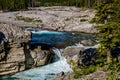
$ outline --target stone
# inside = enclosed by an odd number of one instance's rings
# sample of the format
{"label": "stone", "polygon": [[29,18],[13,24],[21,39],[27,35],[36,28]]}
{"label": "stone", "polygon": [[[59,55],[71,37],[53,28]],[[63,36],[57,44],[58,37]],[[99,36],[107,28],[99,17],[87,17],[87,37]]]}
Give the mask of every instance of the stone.
{"label": "stone", "polygon": [[24,70],[33,68],[47,64],[51,59],[51,55],[49,50],[43,50],[42,51],[41,46],[40,46],[35,47],[34,45],[34,49],[31,49],[30,44],[29,46],[29,42],[31,38],[31,32],[26,30],[25,27],[17,26],[12,24],[8,24],[2,23],[0,25],[0,76],[4,75],[13,74]]}
{"label": "stone", "polygon": [[[95,71],[95,72],[85,76],[81,78],[80,79],[81,80],[106,80],[106,79],[108,75],[108,73],[101,70],[99,70]],[[79,79],[78,79],[78,80],[79,80]]]}
{"label": "stone", "polygon": [[84,50],[84,48],[82,47],[77,47],[71,48],[73,47],[69,48],[65,48],[65,49],[62,54],[62,56],[66,57],[68,63],[70,63],[71,60],[75,61],[73,62],[78,62],[79,58],[78,55],[79,57],[79,52]]}
{"label": "stone", "polygon": [[72,79],[73,80],[73,76],[74,76],[73,72],[70,72],[66,73],[63,72],[59,73],[56,77],[49,79],[52,80],[71,80]]}
{"label": "stone", "polygon": [[78,63],[79,65],[88,66],[91,64],[93,64],[95,59],[97,55],[97,51],[98,52],[96,49],[90,48],[88,49],[83,50],[85,51],[80,51],[79,54],[79,58]]}
{"label": "stone", "polygon": [[82,40],[81,43],[82,44],[86,46],[90,46],[94,44],[93,43],[90,39],[88,40]]}

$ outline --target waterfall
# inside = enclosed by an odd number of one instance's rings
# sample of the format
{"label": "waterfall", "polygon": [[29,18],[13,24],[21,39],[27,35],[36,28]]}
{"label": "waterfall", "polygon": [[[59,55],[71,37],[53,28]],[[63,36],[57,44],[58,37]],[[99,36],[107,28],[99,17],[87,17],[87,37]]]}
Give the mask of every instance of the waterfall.
{"label": "waterfall", "polygon": [[[17,73],[16,74],[11,76],[6,79],[7,80],[9,80],[9,78],[13,78],[10,80],[16,80],[20,79],[24,80],[28,79],[26,80],[48,80],[53,77],[57,75],[58,73],[72,71],[72,69],[71,69],[69,64],[67,64],[67,60],[63,57],[61,55],[62,51],[61,53],[61,49],[53,48],[52,49],[55,54],[55,62],[52,63],[47,65],[42,66],[32,69]],[[53,45],[51,46],[56,45],[61,45],[65,46],[67,44],[71,44],[77,42],[75,41],[80,41],[82,37],[86,39],[91,37],[93,36],[91,36],[87,34],[88,35],[78,34],[80,35],[76,34],[72,33],[72,34],[68,32],[59,32],[53,31],[41,30],[32,28],[28,28],[26,29],[32,32],[32,34],[30,44],[42,44]],[[74,47],[83,47],[87,48],[92,47],[99,47],[97,46],[84,46],[80,44],[76,44],[78,45],[75,45],[67,47],[67,48],[71,47],[69,48]],[[16,79],[17,78],[19,79]]]}
{"label": "waterfall", "polygon": [[61,51],[57,48],[52,48],[53,52],[54,50],[55,57],[55,61],[57,61],[61,59],[63,59],[63,57],[61,55]]}
{"label": "waterfall", "polygon": [[71,69],[69,64],[68,64],[66,59],[65,58],[61,56],[61,52],[62,50],[61,49],[53,48],[51,49],[54,51],[56,58],[55,59],[56,61],[50,64],[40,67],[28,70],[18,73],[17,73],[11,77],[15,78],[19,78],[25,80],[23,79],[27,80],[25,79],[36,80],[51,80],[49,79],[55,76],[59,73],[64,72],[72,71],[72,69]]}

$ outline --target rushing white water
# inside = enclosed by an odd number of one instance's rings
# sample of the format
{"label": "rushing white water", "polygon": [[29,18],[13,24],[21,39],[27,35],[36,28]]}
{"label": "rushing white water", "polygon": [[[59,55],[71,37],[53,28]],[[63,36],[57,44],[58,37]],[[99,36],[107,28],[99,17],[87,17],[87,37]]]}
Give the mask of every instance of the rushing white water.
{"label": "rushing white water", "polygon": [[77,43],[79,44],[74,44],[76,45],[65,47],[67,48],[71,48],[82,47],[86,49],[91,48],[99,48],[100,46],[100,44],[98,44],[91,46],[84,46],[83,44]]}
{"label": "rushing white water", "polygon": [[65,72],[72,71],[72,70],[64,57],[62,57],[60,52],[57,48],[53,48],[53,50],[55,53],[57,57],[58,60],[59,58],[59,60],[51,64],[45,65],[47,66],[40,67],[33,69],[32,69],[18,73],[12,76],[13,77],[25,79],[38,80],[48,80],[56,75],[61,72]]}
{"label": "rushing white water", "polygon": [[62,32],[51,31],[45,30],[41,30],[43,31],[31,31],[32,33],[37,34],[65,34]]}
{"label": "rushing white water", "polygon": [[97,44],[93,46],[85,46],[79,43],[74,46],[79,47],[84,47],[85,49],[92,48],[97,48],[101,45],[99,44]]}
{"label": "rushing white water", "polygon": [[63,56],[62,58],[61,53],[59,49],[55,48],[53,48],[53,50],[55,54],[55,61],[57,61],[63,59]]}
{"label": "rushing white water", "polygon": [[[28,70],[21,72],[9,77],[6,76],[6,80],[19,80],[15,78],[20,78],[24,80],[28,79],[33,80],[48,80],[53,77],[57,75],[57,74],[61,72],[65,72],[72,71],[72,70],[69,65],[68,65],[66,60],[65,58],[61,56],[61,53],[59,49],[55,48],[53,48],[53,50],[55,54],[55,62],[44,66],[33,69]],[[38,43],[42,44],[55,45],[53,44],[57,45],[62,44],[66,44],[78,42],[83,38],[84,39],[90,39],[92,36],[84,34],[76,34],[72,33],[74,34],[67,32],[60,32],[52,31],[42,30],[35,28],[37,29],[32,28],[28,28],[26,29],[32,32],[32,34],[30,44],[40,44]],[[82,47],[87,48],[92,47],[90,46],[87,47],[80,44],[78,44],[76,45],[67,47],[67,48],[72,47]],[[97,46],[92,46],[94,48],[95,47]],[[5,80],[5,78],[3,79]],[[10,78],[12,79],[9,79]]]}

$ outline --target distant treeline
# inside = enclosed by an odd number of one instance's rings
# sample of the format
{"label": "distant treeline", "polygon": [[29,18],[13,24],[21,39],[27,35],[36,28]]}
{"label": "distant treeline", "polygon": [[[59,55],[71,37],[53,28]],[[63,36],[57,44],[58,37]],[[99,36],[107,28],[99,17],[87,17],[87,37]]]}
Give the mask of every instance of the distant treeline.
{"label": "distant treeline", "polygon": [[28,5],[30,4],[30,0],[0,0],[0,10],[16,10],[27,9]]}
{"label": "distant treeline", "polygon": [[97,5],[102,4],[100,3],[104,3],[110,0],[36,0],[36,5],[39,6],[54,6],[52,5],[57,6],[71,6],[84,7],[91,8],[96,6]]}
{"label": "distant treeline", "polygon": [[0,10],[16,10],[27,9],[28,7],[32,7],[47,6],[72,6],[83,7],[92,8],[96,6],[97,5],[102,4],[100,3],[104,3],[111,0],[0,0]]}

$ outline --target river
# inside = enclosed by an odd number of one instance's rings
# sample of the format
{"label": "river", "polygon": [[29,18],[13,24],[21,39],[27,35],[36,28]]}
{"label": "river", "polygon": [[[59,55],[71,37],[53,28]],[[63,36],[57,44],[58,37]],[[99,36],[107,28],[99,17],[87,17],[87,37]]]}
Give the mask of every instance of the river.
{"label": "river", "polygon": [[[55,61],[53,63],[45,65],[45,66],[40,67],[32,69],[17,73],[11,76],[5,76],[1,78],[4,80],[17,80],[21,79],[25,80],[23,79],[27,80],[25,79],[30,80],[48,80],[53,77],[55,77],[58,73],[63,72],[65,72],[72,71],[72,70],[69,65],[69,63],[68,65],[65,58],[61,56],[62,50],[61,50],[57,48],[56,49],[54,45],[65,44],[70,44],[78,42],[85,39],[92,39],[92,36],[89,34],[78,33],[62,32],[50,31],[44,30],[40,31],[42,30],[38,31],[32,31],[32,37],[31,35],[32,41],[31,39],[30,44],[34,45],[35,44],[44,44],[51,45],[56,57]],[[67,45],[67,46],[71,47],[68,45]],[[76,45],[79,46],[81,45]]]}

